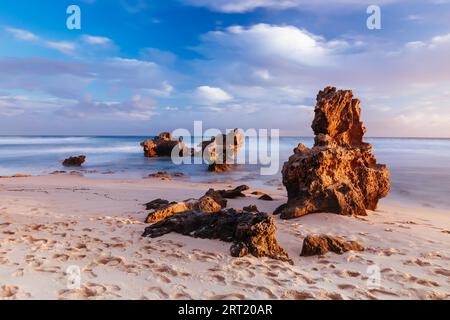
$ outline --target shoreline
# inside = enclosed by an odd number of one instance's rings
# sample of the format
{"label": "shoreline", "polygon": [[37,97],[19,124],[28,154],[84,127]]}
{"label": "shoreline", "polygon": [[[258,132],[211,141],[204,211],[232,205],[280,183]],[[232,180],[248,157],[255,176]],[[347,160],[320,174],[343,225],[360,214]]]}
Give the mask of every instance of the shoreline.
{"label": "shoreline", "polygon": [[[247,257],[234,259],[229,253],[229,243],[213,240],[195,239],[176,234],[169,234],[157,239],[141,238],[146,212],[142,204],[157,198],[177,201],[200,196],[210,188],[229,188],[237,183],[200,183],[177,180],[163,181],[156,179],[97,179],[74,176],[38,176],[29,178],[0,179],[0,186],[0,290],[0,299],[338,299],[448,299],[450,295],[450,249],[446,245],[450,238],[449,211],[429,208],[409,207],[387,200],[381,201],[379,209],[365,217],[348,217],[331,214],[313,214],[297,219],[285,221],[276,216],[277,240],[293,260],[294,265],[266,258]],[[362,252],[350,252],[340,255],[329,253],[323,256],[305,258],[299,256],[303,240],[308,234],[330,234],[361,242],[367,249]],[[285,191],[268,189],[251,187],[246,198],[229,200],[229,207],[238,209],[255,203],[260,211],[271,212],[286,200]],[[81,273],[81,289],[67,289],[67,269],[71,266],[79,266]],[[380,273],[380,286],[371,288],[368,284],[374,265]],[[262,201],[249,194],[255,190],[268,192],[276,201]]]}

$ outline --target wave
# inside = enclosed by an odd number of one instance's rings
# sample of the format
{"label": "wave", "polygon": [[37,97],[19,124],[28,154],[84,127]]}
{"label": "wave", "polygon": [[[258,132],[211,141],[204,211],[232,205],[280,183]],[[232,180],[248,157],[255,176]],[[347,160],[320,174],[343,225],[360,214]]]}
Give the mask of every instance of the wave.
{"label": "wave", "polygon": [[0,145],[24,145],[47,144],[64,144],[81,143],[85,143],[90,141],[94,138],[88,137],[0,137]]}
{"label": "wave", "polygon": [[23,156],[57,154],[66,154],[70,155],[77,154],[105,154],[128,153],[138,153],[142,151],[142,149],[139,145],[123,144],[118,145],[104,146],[98,146],[93,145],[87,146],[81,146],[55,147],[44,148],[16,149],[4,149],[0,151],[0,155],[8,157],[12,157]]}

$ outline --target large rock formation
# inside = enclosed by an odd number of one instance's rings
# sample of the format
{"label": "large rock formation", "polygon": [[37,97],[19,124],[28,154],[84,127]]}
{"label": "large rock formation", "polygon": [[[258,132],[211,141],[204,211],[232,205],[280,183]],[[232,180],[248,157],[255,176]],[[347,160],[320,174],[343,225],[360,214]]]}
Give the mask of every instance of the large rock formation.
{"label": "large rock formation", "polygon": [[159,237],[171,232],[175,232],[188,236],[207,239],[218,239],[227,242],[233,242],[230,251],[231,255],[235,257],[242,257],[248,254],[251,254],[256,257],[268,257],[284,261],[291,261],[285,251],[278,243],[275,236],[276,228],[273,216],[263,213],[253,213],[237,211],[233,209],[230,209],[211,214],[195,211],[184,212],[175,214],[146,228],[143,236],[155,238]]}
{"label": "large rock formation", "polygon": [[304,239],[302,250],[300,255],[305,257],[317,255],[323,255],[330,251],[338,254],[342,254],[349,251],[363,251],[364,247],[359,243],[355,241],[351,241],[347,242],[340,237],[336,237],[325,235],[309,235]]}
{"label": "large rock formation", "polygon": [[242,134],[238,129],[235,129],[227,134],[220,134],[208,141],[203,141],[200,146],[203,152],[204,159],[208,160],[210,165],[208,170],[212,172],[223,172],[229,170],[230,166],[233,162],[244,142],[244,138]]}
{"label": "large rock formation", "polygon": [[153,139],[147,140],[141,143],[142,148],[143,147],[145,156],[150,158],[157,157],[171,157],[172,151],[175,147],[179,147],[180,152],[179,156],[183,156],[186,148],[181,138],[177,140],[173,138],[170,133],[164,132],[158,136]]}
{"label": "large rock formation", "polygon": [[74,157],[70,157],[64,160],[63,162],[63,166],[69,167],[80,166],[86,161],[86,156],[82,155]]}
{"label": "large rock formation", "polygon": [[301,144],[295,149],[294,153],[284,165],[282,172],[283,176],[283,183],[287,189],[288,195],[288,203],[277,209],[275,213],[280,213],[282,218],[287,219],[298,217],[311,213],[320,212],[328,212],[346,215],[366,215],[366,210],[375,210],[380,199],[386,196],[390,190],[390,182],[389,171],[385,165],[377,164],[376,158],[372,153],[372,145],[363,142],[365,130],[360,119],[361,113],[360,100],[353,98],[352,90],[337,90],[333,87],[328,87],[318,93],[314,119],[312,128],[316,136],[314,147],[310,149]]}

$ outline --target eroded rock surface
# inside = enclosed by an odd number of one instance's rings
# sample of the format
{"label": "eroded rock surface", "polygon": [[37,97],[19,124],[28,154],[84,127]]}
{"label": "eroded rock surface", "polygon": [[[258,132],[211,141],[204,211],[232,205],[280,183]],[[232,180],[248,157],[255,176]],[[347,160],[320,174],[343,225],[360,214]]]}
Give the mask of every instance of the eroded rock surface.
{"label": "eroded rock surface", "polygon": [[276,228],[273,216],[263,213],[257,213],[241,212],[233,209],[230,209],[211,214],[196,211],[192,211],[177,213],[169,217],[146,228],[143,236],[155,238],[162,236],[168,233],[174,232],[193,237],[212,239],[218,239],[227,242],[233,242],[230,251],[231,255],[235,257],[242,257],[248,254],[251,254],[256,257],[269,257],[275,259],[286,261],[291,261],[286,252],[278,243],[275,237]]}
{"label": "eroded rock surface", "polygon": [[160,221],[177,213],[189,211],[193,211],[193,210],[205,213],[213,213],[218,212],[227,207],[227,201],[216,191],[210,189],[205,195],[198,199],[190,199],[183,201],[170,203],[167,200],[157,199],[146,204],[147,210],[153,210],[146,218],[146,223],[154,223]]}
{"label": "eroded rock surface", "polygon": [[295,149],[294,153],[284,165],[282,172],[284,185],[287,189],[288,195],[288,203],[277,209],[275,213],[279,213],[283,219],[293,218],[316,212],[327,212],[345,215],[367,215],[366,210],[375,210],[380,199],[386,196],[390,190],[390,180],[388,168],[384,165],[378,164],[375,157],[372,153],[372,145],[362,142],[365,130],[360,119],[361,117],[360,100],[354,98],[351,90],[337,90],[333,87],[328,87],[318,93],[314,119],[312,128],[316,135],[314,147],[310,149],[301,144]]}
{"label": "eroded rock surface", "polygon": [[167,132],[163,132],[158,136],[153,139],[147,140],[141,143],[142,148],[143,147],[145,156],[150,158],[157,157],[171,157],[173,149],[177,146],[179,152],[179,156],[183,156],[187,149],[181,138],[177,140],[173,138],[171,134]]}
{"label": "eroded rock surface", "polygon": [[203,141],[200,147],[201,147],[205,158],[210,164],[208,170],[212,172],[224,172],[230,169],[230,165],[231,166],[240,149],[244,143],[244,138],[241,132],[237,128],[227,134],[220,134],[208,141]]}
{"label": "eroded rock surface", "polygon": [[74,157],[70,157],[64,160],[63,162],[63,166],[69,167],[80,166],[86,161],[86,156],[82,155]]}
{"label": "eroded rock surface", "polygon": [[307,257],[307,256],[322,255],[328,252],[333,252],[337,254],[342,254],[349,251],[363,251],[364,247],[359,243],[355,241],[346,242],[344,239],[337,237],[325,235],[309,235],[304,239],[302,250],[300,255]]}

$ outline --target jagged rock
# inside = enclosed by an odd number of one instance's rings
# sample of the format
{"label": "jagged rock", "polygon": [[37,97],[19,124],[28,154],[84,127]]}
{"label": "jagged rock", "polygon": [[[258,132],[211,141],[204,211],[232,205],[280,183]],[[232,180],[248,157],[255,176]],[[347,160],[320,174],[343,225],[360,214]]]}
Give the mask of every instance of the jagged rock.
{"label": "jagged rock", "polygon": [[274,200],[271,196],[267,194],[264,194],[260,196],[259,199],[260,200],[268,201],[272,201]]}
{"label": "jagged rock", "polygon": [[203,196],[197,200],[195,199],[191,199],[179,202],[165,203],[166,200],[157,199],[145,205],[153,211],[147,216],[146,221],[148,223],[154,223],[162,220],[177,213],[193,210],[206,213],[213,213],[218,212],[227,206],[227,201],[217,192],[211,189]]}
{"label": "jagged rock", "polygon": [[236,156],[239,150],[244,143],[244,138],[242,134],[238,129],[234,129],[234,130],[227,134],[220,134],[208,141],[203,141],[200,146],[203,152],[203,156],[210,164],[208,170],[212,172],[224,172],[230,169],[231,164],[233,163]]}
{"label": "jagged rock", "polygon": [[179,140],[174,139],[170,133],[164,132],[158,136],[153,139],[142,142],[141,145],[143,147],[145,156],[150,158],[157,157],[172,157],[172,152],[175,147],[179,147],[179,156],[182,156],[186,154],[191,152],[185,145],[182,140],[182,138],[177,139]]}
{"label": "jagged rock", "polygon": [[259,212],[259,211],[256,205],[250,205],[243,208],[244,213],[245,212],[255,212],[253,213]]}
{"label": "jagged rock", "polygon": [[284,185],[287,189],[288,195],[288,203],[284,206],[277,209],[275,213],[281,213],[281,217],[285,219],[293,218],[316,212],[327,212],[345,215],[366,215],[366,210],[376,210],[378,201],[389,193],[390,187],[389,171],[385,165],[377,164],[375,156],[371,153],[372,146],[362,141],[365,130],[360,120],[360,101],[354,98],[351,90],[344,91],[329,87],[318,93],[314,119],[312,127],[316,135],[314,147],[310,149],[301,144],[295,149],[294,153],[284,165],[282,172]]}
{"label": "jagged rock", "polygon": [[183,212],[191,210],[192,207],[186,202],[178,202],[170,204],[160,207],[160,208],[153,211],[148,215],[145,221],[147,223],[154,223],[162,220],[176,213]]}
{"label": "jagged rock", "polygon": [[212,214],[206,214],[201,212],[193,211],[178,213],[171,216],[146,228],[142,236],[154,238],[162,236],[168,233],[174,232],[193,237],[208,239],[218,239],[227,242],[233,242],[230,251],[231,255],[235,257],[240,257],[250,254],[256,257],[268,257],[284,261],[291,261],[285,251],[278,243],[275,237],[276,227],[273,217],[265,213],[259,213],[255,214],[251,213],[239,212],[233,209],[229,209]]}
{"label": "jagged rock", "polygon": [[300,255],[305,257],[317,255],[322,255],[330,251],[338,254],[342,254],[349,251],[363,251],[364,247],[360,243],[353,241],[347,242],[341,238],[324,235],[309,235],[304,239],[302,250]]}
{"label": "jagged rock", "polygon": [[86,156],[82,155],[81,155],[77,157],[70,157],[68,158],[63,161],[63,166],[69,167],[76,166],[81,166],[86,160]]}

